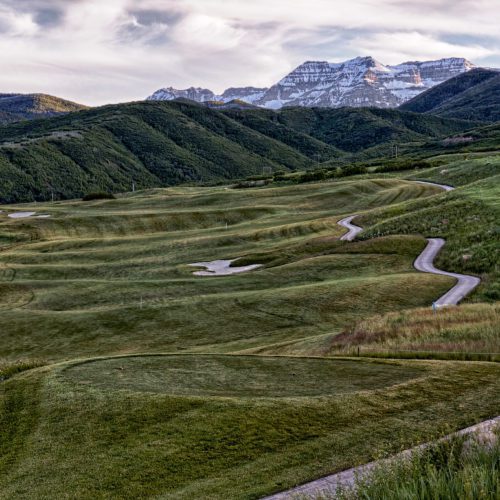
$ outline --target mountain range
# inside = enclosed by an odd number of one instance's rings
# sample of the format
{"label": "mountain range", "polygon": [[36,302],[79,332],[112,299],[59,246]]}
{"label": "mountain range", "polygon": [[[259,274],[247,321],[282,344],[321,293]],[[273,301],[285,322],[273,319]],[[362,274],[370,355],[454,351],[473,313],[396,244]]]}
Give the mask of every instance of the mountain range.
{"label": "mountain range", "polygon": [[158,90],[146,99],[151,100],[173,100],[179,98],[184,98],[203,103],[215,101],[225,103],[236,100],[266,108],[279,109],[285,106],[324,107],[364,107],[395,108],[430,88],[477,67],[465,58],[448,58],[435,61],[418,61],[406,62],[396,65],[385,65],[370,57],[359,57],[340,63],[332,63],[324,61],[307,61],[299,66],[277,83],[269,88],[244,87],[227,89],[220,96],[208,89],[192,87],[183,91],[169,87]]}

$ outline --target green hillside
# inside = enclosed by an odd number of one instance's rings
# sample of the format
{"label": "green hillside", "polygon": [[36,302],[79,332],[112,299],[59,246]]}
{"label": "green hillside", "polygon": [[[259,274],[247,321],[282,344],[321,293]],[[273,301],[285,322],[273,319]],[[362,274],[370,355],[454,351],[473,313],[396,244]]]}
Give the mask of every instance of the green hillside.
{"label": "green hillside", "polygon": [[137,189],[175,185],[185,183],[214,183],[279,171],[308,170],[319,162],[342,159],[347,153],[397,140],[418,141],[454,134],[471,127],[471,123],[391,110],[332,110],[293,108],[277,112],[262,110],[229,110],[221,112],[200,105],[183,102],[138,102],[91,109],[49,119],[18,123],[0,128],[0,201],[9,202],[38,200],[63,199],[78,197],[93,191],[123,192],[131,190],[133,182]]}
{"label": "green hillside", "polygon": [[371,108],[342,108],[338,109],[293,107],[285,108],[278,113],[264,110],[232,111],[226,111],[226,114],[246,125],[267,134],[281,132],[286,135],[285,130],[290,129],[309,136],[346,152],[358,152],[377,145],[395,142],[407,142],[420,141],[432,138],[444,136],[472,128],[473,124],[463,121],[446,119],[394,110]]}
{"label": "green hillside", "polygon": [[44,94],[0,94],[0,123],[9,123],[40,118],[46,118],[81,110],[87,108],[85,106],[53,96]]}
{"label": "green hillside", "polygon": [[492,122],[500,120],[500,71],[480,69],[475,69],[444,82],[422,93],[398,108],[404,111],[411,111],[421,113],[429,113],[443,117]]}

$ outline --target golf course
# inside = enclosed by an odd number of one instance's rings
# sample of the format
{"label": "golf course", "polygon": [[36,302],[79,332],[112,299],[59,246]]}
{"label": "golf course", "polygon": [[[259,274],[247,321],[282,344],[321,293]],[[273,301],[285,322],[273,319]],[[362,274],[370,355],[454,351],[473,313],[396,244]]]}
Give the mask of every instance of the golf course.
{"label": "golf course", "polygon": [[[500,414],[498,227],[500,216],[500,155],[494,154],[436,155],[426,169],[364,174],[296,184],[292,177],[251,188],[231,184],[154,188],[116,195],[116,199],[74,200],[0,205],[0,498],[68,498],[257,499],[333,473],[388,456]],[[467,276],[474,284],[462,296],[454,295],[459,306],[436,302],[456,285],[456,275]],[[417,259],[429,245],[428,239],[440,239],[441,244],[420,267]],[[434,274],[435,268],[455,275]],[[455,187],[448,191],[436,184]]]}

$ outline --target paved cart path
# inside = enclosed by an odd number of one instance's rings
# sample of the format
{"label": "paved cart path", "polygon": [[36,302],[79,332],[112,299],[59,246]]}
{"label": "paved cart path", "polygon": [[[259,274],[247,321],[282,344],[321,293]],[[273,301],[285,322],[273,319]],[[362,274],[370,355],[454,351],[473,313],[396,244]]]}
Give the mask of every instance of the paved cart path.
{"label": "paved cart path", "polygon": [[457,279],[456,285],[433,303],[438,306],[456,305],[475,288],[480,284],[480,278],[474,276],[466,275],[439,270],[434,266],[433,262],[438,253],[445,243],[445,240],[441,238],[427,238],[428,244],[421,254],[417,258],[414,263],[414,267],[419,271],[435,274],[449,276]]}
{"label": "paved cart path", "polygon": [[[334,495],[337,490],[341,487],[347,487],[354,486],[357,478],[361,478],[372,471],[376,467],[389,465],[393,462],[398,460],[410,458],[415,452],[423,451],[434,443],[430,442],[404,451],[392,457],[372,462],[356,467],[310,482],[287,491],[266,497],[262,500],[279,500],[317,498],[322,495]],[[494,418],[464,429],[443,438],[439,441],[447,440],[455,436],[466,435],[476,435],[479,441],[488,444],[494,437],[494,432],[495,427],[500,425],[500,415]]]}
{"label": "paved cart path", "polygon": [[[437,307],[451,305],[457,305],[460,301],[480,284],[480,278],[474,276],[466,275],[444,271],[436,268],[433,263],[435,258],[445,243],[445,240],[441,238],[427,238],[428,244],[424,250],[417,258],[414,263],[414,267],[419,271],[440,275],[450,276],[457,280],[457,284],[441,297],[434,302]],[[344,241],[351,241],[363,230],[351,222],[358,215],[355,214],[338,221],[338,224],[348,229],[347,233],[343,235],[340,239]],[[443,185],[425,181],[413,181],[421,184],[432,185],[440,188],[446,191],[452,191],[454,188],[448,185]]]}

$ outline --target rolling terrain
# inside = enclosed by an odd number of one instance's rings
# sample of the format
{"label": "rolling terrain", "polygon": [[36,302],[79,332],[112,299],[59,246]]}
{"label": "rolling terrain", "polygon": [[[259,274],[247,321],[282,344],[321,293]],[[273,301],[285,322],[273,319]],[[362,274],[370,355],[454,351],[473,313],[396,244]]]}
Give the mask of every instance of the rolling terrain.
{"label": "rolling terrain", "polygon": [[[500,370],[498,363],[454,360],[449,351],[479,349],[498,352],[497,305],[473,304],[497,299],[498,155],[464,158],[461,154],[430,159],[428,168],[295,184],[285,181],[255,188],[180,186],[118,195],[116,200],[67,201],[0,206],[0,497],[258,498],[401,450],[499,414]],[[454,285],[453,278],[415,271],[414,261],[426,246],[426,237],[444,237],[447,242],[435,261],[442,269],[480,276],[482,281],[462,306],[433,314],[429,305]],[[195,276],[189,264],[235,258],[234,266],[262,264],[251,272],[229,276]],[[363,231],[352,242],[340,239],[347,231],[338,222],[356,213]],[[348,357],[357,349],[374,348],[391,359]],[[453,193],[415,180],[455,185]],[[464,319],[472,326],[470,335],[460,325]],[[8,217],[20,212],[36,212],[23,218]]]}

